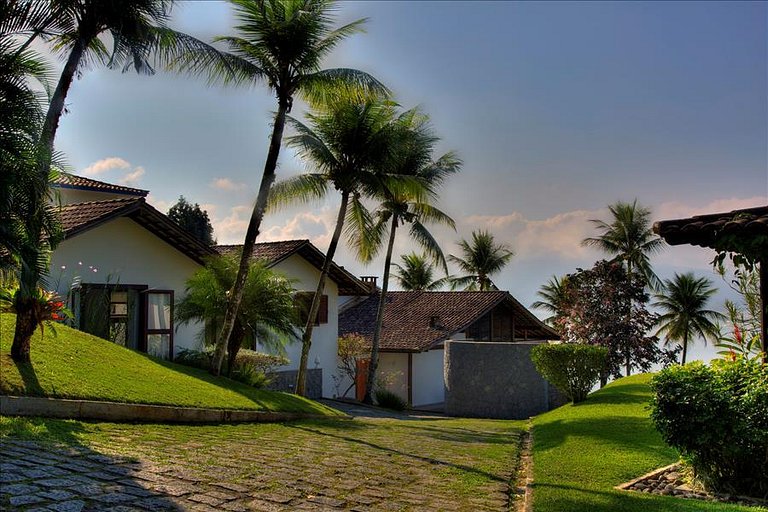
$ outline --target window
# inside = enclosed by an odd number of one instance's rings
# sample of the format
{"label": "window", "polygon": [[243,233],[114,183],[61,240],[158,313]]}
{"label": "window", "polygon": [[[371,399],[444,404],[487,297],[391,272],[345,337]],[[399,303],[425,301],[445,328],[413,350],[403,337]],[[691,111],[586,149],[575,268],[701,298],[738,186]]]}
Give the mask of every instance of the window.
{"label": "window", "polygon": [[146,352],[151,355],[164,359],[172,359],[173,355],[173,314],[172,310],[173,306],[173,291],[152,290],[147,292],[146,345]]}
{"label": "window", "polygon": [[[295,301],[299,317],[301,324],[306,324],[314,293],[310,292],[298,292],[295,297]],[[317,316],[315,320],[315,325],[328,324],[328,295],[322,295],[320,305]]]}

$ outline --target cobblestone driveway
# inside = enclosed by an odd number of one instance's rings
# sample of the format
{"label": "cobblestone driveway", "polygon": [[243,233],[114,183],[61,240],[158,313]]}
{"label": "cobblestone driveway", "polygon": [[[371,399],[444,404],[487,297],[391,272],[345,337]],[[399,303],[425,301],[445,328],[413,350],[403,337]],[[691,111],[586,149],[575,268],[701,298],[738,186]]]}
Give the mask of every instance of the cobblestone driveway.
{"label": "cobblestone driveway", "polygon": [[509,510],[509,482],[513,475],[520,426],[509,422],[474,420],[365,418],[353,421],[325,421],[270,425],[173,426],[68,422],[53,420],[30,420],[52,431],[75,430],[61,445],[61,438],[29,441],[14,433],[0,439],[0,509],[73,511],[188,510],[268,511],[299,510]]}

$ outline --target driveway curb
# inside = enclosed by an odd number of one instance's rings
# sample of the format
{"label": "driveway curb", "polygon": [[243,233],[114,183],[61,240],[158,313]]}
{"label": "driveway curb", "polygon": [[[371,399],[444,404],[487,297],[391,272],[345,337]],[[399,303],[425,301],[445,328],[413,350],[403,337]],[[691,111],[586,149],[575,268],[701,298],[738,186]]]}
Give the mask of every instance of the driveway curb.
{"label": "driveway curb", "polygon": [[261,423],[293,421],[303,419],[331,419],[327,416],[303,413],[196,408],[81,400],[32,397],[0,396],[0,415],[11,416],[39,416],[53,418],[98,420],[119,422],[166,423],[229,423],[248,422]]}

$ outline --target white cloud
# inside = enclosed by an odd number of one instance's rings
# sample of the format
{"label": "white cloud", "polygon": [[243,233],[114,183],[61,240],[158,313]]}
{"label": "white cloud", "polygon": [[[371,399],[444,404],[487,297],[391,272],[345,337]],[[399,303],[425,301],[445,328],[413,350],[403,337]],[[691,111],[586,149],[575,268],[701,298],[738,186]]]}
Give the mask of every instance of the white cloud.
{"label": "white cloud", "polygon": [[234,183],[231,179],[227,178],[216,178],[208,185],[211,187],[218,190],[227,191],[236,191],[245,189],[246,185],[242,183]]}
{"label": "white cloud", "polygon": [[96,176],[104,173],[110,170],[117,169],[127,169],[131,167],[130,163],[123,159],[118,157],[110,157],[96,161],[81,171],[84,176]]}
{"label": "white cloud", "polygon": [[304,212],[297,214],[281,225],[275,225],[265,229],[260,237],[260,241],[272,241],[296,239],[309,239],[315,246],[324,251],[330,243],[336,219],[336,212],[328,208],[320,210],[318,213],[310,212]]}
{"label": "white cloud", "polygon": [[245,205],[240,205],[231,208],[228,216],[222,219],[217,218],[212,220],[212,225],[214,228],[214,234],[219,244],[239,244],[243,242],[249,219],[251,208]]}
{"label": "white cloud", "polygon": [[159,211],[165,214],[169,210],[173,203],[160,199],[150,193],[146,198],[147,203],[149,204]]}
{"label": "white cloud", "polygon": [[125,185],[132,185],[136,184],[145,173],[144,167],[139,166],[132,171],[125,174],[119,181],[120,184]]}

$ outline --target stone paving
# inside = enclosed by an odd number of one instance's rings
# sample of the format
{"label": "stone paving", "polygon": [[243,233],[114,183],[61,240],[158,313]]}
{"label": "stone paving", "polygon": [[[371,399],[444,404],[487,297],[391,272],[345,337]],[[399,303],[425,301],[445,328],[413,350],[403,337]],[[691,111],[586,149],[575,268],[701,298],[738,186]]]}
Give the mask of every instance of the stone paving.
{"label": "stone paving", "polygon": [[508,430],[483,430],[462,424],[370,418],[357,421],[305,422],[277,425],[165,426],[161,425],[84,424],[93,434],[86,442],[50,445],[8,437],[0,439],[0,510],[89,511],[93,510],[130,511],[188,510],[192,511],[373,510],[509,510],[509,482],[512,477],[518,432]]}

